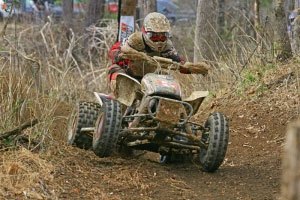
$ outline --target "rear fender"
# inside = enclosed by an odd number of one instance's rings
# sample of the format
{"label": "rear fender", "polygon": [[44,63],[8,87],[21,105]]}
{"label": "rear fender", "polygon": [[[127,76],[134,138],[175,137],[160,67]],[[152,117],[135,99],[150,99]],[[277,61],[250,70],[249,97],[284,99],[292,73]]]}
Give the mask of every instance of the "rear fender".
{"label": "rear fender", "polygon": [[131,106],[136,97],[136,92],[141,90],[141,86],[140,82],[128,75],[123,73],[119,73],[116,78],[116,82],[115,99],[119,101],[121,103],[127,106]]}
{"label": "rear fender", "polygon": [[207,91],[193,91],[191,95],[183,100],[185,102],[189,103],[193,108],[193,114],[191,115],[194,115],[198,110],[205,97],[208,96],[209,92]]}

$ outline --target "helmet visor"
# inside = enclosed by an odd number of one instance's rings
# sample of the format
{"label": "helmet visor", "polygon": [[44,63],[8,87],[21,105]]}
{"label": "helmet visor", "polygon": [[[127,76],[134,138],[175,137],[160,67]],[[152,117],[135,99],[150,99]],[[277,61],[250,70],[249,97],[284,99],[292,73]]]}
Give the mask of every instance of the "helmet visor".
{"label": "helmet visor", "polygon": [[151,41],[156,42],[165,42],[168,38],[168,33],[164,32],[147,32],[147,35]]}

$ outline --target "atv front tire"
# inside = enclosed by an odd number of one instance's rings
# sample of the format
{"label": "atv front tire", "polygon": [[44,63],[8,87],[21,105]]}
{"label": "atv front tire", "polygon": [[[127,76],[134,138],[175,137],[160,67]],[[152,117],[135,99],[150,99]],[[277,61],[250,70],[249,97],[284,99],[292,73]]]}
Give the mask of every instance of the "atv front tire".
{"label": "atv front tire", "polygon": [[117,101],[108,99],[104,101],[101,109],[101,113],[97,119],[95,131],[93,137],[93,150],[96,155],[100,157],[107,157],[111,155],[116,148],[116,146],[121,125],[122,118],[121,107],[120,103]]}
{"label": "atv front tire", "polygon": [[101,106],[97,103],[91,102],[79,102],[79,103],[76,109],[75,108],[71,115],[71,120],[69,126],[67,142],[69,145],[73,145],[80,148],[85,149],[90,149],[92,146],[92,136],[88,135],[84,133],[80,133],[82,128],[90,127],[94,127],[100,111]]}
{"label": "atv front tire", "polygon": [[216,112],[212,114],[211,114],[207,120],[204,127],[210,131],[202,134],[202,136],[201,140],[206,144],[208,144],[208,148],[207,149],[202,147],[201,146],[199,156],[200,158],[200,163],[202,167],[202,170],[208,172],[213,172],[217,170],[224,160],[227,149],[228,142],[229,138],[229,132],[228,121],[222,113]]}

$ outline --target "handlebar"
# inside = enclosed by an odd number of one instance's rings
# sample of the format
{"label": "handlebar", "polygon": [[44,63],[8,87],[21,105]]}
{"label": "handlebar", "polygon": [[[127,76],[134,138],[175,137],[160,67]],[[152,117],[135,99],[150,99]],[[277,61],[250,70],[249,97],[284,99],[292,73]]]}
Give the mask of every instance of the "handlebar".
{"label": "handlebar", "polygon": [[161,68],[171,70],[182,70],[187,71],[193,74],[200,74],[204,75],[208,74],[209,68],[207,64],[202,62],[196,63],[187,62],[183,64],[176,62],[171,59],[166,58],[157,56],[153,56],[153,57],[147,55],[146,53],[137,51],[131,48],[127,47],[122,47],[121,50],[121,58],[126,59],[137,61],[141,61],[145,62],[149,65],[155,65],[155,66],[159,65]]}

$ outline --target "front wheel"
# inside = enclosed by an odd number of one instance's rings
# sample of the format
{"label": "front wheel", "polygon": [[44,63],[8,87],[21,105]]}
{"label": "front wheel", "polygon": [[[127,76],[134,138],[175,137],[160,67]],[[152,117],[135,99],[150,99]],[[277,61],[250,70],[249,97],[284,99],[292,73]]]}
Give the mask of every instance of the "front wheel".
{"label": "front wheel", "polygon": [[111,155],[114,150],[115,150],[121,125],[122,118],[121,107],[120,103],[114,100],[106,99],[108,100],[103,101],[103,106],[102,104],[101,112],[97,120],[95,130],[93,137],[93,150],[96,155],[100,157],[107,157]]}
{"label": "front wheel", "polygon": [[216,112],[212,114],[211,114],[207,120],[205,124],[205,128],[209,130],[208,132],[202,134],[202,138],[201,139],[204,143],[208,145],[207,149],[202,147],[201,146],[199,155],[200,161],[203,171],[209,172],[213,172],[217,170],[224,160],[227,149],[229,138],[229,131],[228,120],[222,113]]}
{"label": "front wheel", "polygon": [[78,106],[73,111],[71,115],[68,131],[67,143],[83,149],[90,149],[92,145],[92,137],[89,135],[81,132],[81,128],[94,127],[95,123],[99,114],[100,110],[100,104],[92,102],[79,102]]}

